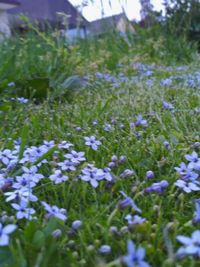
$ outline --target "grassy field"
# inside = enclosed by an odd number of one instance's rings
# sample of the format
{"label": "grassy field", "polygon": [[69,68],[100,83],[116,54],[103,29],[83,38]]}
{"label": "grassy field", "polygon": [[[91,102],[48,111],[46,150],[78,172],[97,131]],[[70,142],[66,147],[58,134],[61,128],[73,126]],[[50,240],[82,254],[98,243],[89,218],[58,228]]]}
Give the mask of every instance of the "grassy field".
{"label": "grassy field", "polygon": [[154,42],[153,37],[145,41],[136,37],[127,41],[120,37],[106,37],[97,41],[83,41],[73,46],[65,43],[57,37],[41,33],[11,40],[1,45],[0,88],[0,184],[1,188],[0,239],[0,267],[64,267],[68,266],[109,267],[115,266],[142,267],[198,267],[200,263],[200,234],[199,230],[200,216],[200,160],[199,156],[200,138],[200,57],[186,43],[178,43],[172,52],[163,39]]}

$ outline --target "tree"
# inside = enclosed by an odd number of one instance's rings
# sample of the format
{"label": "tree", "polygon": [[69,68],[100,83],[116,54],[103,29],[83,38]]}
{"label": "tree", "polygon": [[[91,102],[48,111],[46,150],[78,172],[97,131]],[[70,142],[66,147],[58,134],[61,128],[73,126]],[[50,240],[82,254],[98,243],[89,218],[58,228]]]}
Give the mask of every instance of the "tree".
{"label": "tree", "polygon": [[181,35],[189,39],[189,40],[196,41],[200,43],[200,0],[166,0],[164,1],[166,12],[166,23],[168,31],[169,31],[173,34],[177,35]]}

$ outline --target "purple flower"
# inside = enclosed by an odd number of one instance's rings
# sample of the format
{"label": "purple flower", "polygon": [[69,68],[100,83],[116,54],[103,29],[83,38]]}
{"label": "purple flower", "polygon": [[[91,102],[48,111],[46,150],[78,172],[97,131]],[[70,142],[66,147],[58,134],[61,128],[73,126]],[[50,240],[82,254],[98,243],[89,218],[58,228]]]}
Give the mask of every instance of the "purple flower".
{"label": "purple flower", "polygon": [[120,175],[120,177],[125,178],[133,176],[135,173],[135,172],[129,169],[127,169],[123,171]]}
{"label": "purple flower", "polygon": [[146,127],[147,125],[147,120],[143,119],[142,114],[141,116],[140,114],[136,116],[136,120],[135,125],[136,127],[141,126],[142,126]]}
{"label": "purple flower", "polygon": [[143,224],[146,220],[146,219],[141,217],[137,215],[131,216],[133,215],[128,214],[125,218],[130,226],[134,225],[138,225]]}
{"label": "purple flower", "polygon": [[99,145],[100,147],[101,143],[101,142],[95,139],[97,138],[95,136],[91,136],[89,137],[84,137],[85,141],[85,144],[90,147],[94,150],[97,150],[98,148]]}
{"label": "purple flower", "polygon": [[95,126],[98,125],[98,121],[97,120],[93,120],[92,124]]}
{"label": "purple flower", "polygon": [[122,155],[123,156],[120,156],[119,160],[119,164],[121,164],[125,162],[126,162],[127,159],[126,156]]}
{"label": "purple flower", "polygon": [[200,199],[195,199],[194,201],[196,210],[195,210],[193,218],[193,223],[195,224],[200,223]]}
{"label": "purple flower", "polygon": [[119,201],[118,203],[118,207],[119,209],[123,209],[129,207],[131,207],[136,211],[140,213],[142,212],[141,209],[139,209],[133,200],[133,199],[128,196],[122,191],[119,192],[124,196],[124,199]]}
{"label": "purple flower", "polygon": [[200,190],[200,186],[199,188],[195,183],[189,182],[179,179],[180,180],[177,180],[174,184],[180,188],[182,188],[184,192],[185,191],[187,193],[189,193],[193,191],[198,191]]}
{"label": "purple flower", "polygon": [[78,165],[78,163],[79,165],[81,161],[85,161],[85,156],[84,158],[85,153],[83,152],[77,152],[73,150],[72,149],[71,153],[65,154],[64,157],[68,159],[72,162]]}
{"label": "purple flower", "polygon": [[72,146],[74,145],[66,141],[62,141],[62,142],[58,144],[58,148],[63,149],[68,149]]}
{"label": "purple flower", "polygon": [[102,254],[110,254],[111,250],[111,247],[108,245],[103,245],[99,248],[99,252]]}
{"label": "purple flower", "polygon": [[21,219],[25,218],[29,220],[33,219],[32,218],[32,216],[35,212],[35,210],[31,208],[26,207],[28,206],[28,202],[27,202],[23,200],[21,200],[19,205],[15,203],[11,204],[13,208],[17,210],[17,214],[16,215],[17,219]]}
{"label": "purple flower", "polygon": [[[110,168],[106,167],[107,168],[102,169],[103,173],[103,179],[109,181],[109,182],[113,180],[112,174],[109,172],[111,171]],[[99,170],[101,170],[100,168]]]}
{"label": "purple flower", "polygon": [[104,126],[104,130],[107,132],[111,132],[112,130],[113,129],[111,124],[106,123]]}
{"label": "purple flower", "polygon": [[190,154],[185,155],[186,160],[189,161],[188,168],[191,169],[200,170],[200,158],[199,160],[198,155],[195,151],[191,153],[193,154],[189,155]]}
{"label": "purple flower", "polygon": [[32,166],[29,168],[23,166],[22,169],[26,175],[27,176],[33,181],[36,183],[37,183],[43,178],[45,177],[41,174],[37,173],[38,169],[36,166]]}
{"label": "purple flower", "polygon": [[47,215],[48,218],[52,217],[52,216],[64,221],[67,219],[66,212],[66,210],[61,208],[60,210],[57,206],[53,205],[55,206],[50,206],[50,205],[43,201],[41,202],[47,212],[48,212]]}
{"label": "purple flower", "polygon": [[[23,158],[20,161],[20,163],[30,162],[32,163],[39,159],[42,156],[49,150],[45,145],[43,145],[39,147],[31,146],[31,147],[26,149],[23,154]],[[41,163],[45,163],[48,161],[44,159]]]}
{"label": "purple flower", "polygon": [[50,149],[55,146],[55,142],[53,140],[49,141],[44,140],[43,143],[45,148]]}
{"label": "purple flower", "polygon": [[4,228],[3,226],[0,222],[0,246],[5,246],[9,245],[9,234],[10,234],[16,230],[17,226],[12,224],[6,225]]}
{"label": "purple flower", "polygon": [[165,101],[161,102],[163,103],[163,108],[166,109],[174,109],[174,106],[169,102]]}
{"label": "purple flower", "polygon": [[188,166],[183,162],[178,166],[180,167],[175,167],[175,169],[179,174],[184,181],[189,181],[193,182],[197,184],[200,182],[196,181],[199,176],[200,175],[193,171],[192,172],[191,166],[190,164],[190,168],[188,164]]}
{"label": "purple flower", "polygon": [[78,220],[74,220],[76,221],[73,221],[72,226],[73,231],[74,230],[78,230],[82,225],[82,221]]}
{"label": "purple flower", "polygon": [[21,188],[11,192],[7,192],[3,194],[6,196],[7,196],[6,201],[7,202],[14,200],[16,201],[21,200],[28,202],[28,201],[35,202],[39,199],[34,195],[32,194],[31,189],[23,187],[24,188]]}
{"label": "purple flower", "polygon": [[195,87],[195,80],[190,78],[187,80],[187,85],[192,88]]}
{"label": "purple flower", "polygon": [[170,145],[168,141],[164,141],[163,143],[164,147],[168,150],[170,150]]}
{"label": "purple flower", "polygon": [[82,168],[81,175],[78,177],[82,180],[88,182],[95,188],[98,186],[98,182],[103,179],[105,178],[105,174],[103,170],[97,168],[92,165],[88,165],[88,166],[83,169]]}
{"label": "purple flower", "polygon": [[57,229],[52,232],[52,236],[55,238],[59,238],[62,234],[62,231],[59,229]]}
{"label": "purple flower", "polygon": [[166,87],[171,85],[172,83],[172,79],[170,78],[165,79],[161,80],[160,84],[161,86],[165,86]]}
{"label": "purple flower", "polygon": [[181,235],[177,236],[177,240],[184,245],[184,246],[179,249],[176,254],[177,254],[178,257],[184,257],[188,255],[194,255],[200,258],[200,231],[198,230],[197,230],[193,232],[191,238],[189,237],[183,236]]}
{"label": "purple flower", "polygon": [[144,262],[145,253],[145,249],[140,247],[141,248],[136,249],[135,244],[130,240],[128,240],[127,248],[128,252],[128,254],[122,258],[123,263],[126,264],[127,267],[150,267],[150,266],[145,260]]}
{"label": "purple flower", "polygon": [[29,100],[23,97],[19,97],[16,99],[20,102],[18,103],[24,103],[22,104],[28,103]]}
{"label": "purple flower", "polygon": [[9,87],[14,87],[15,86],[15,82],[11,82],[9,83],[8,84]]}
{"label": "purple flower", "polygon": [[185,163],[183,162],[181,162],[179,166],[180,167],[175,167],[175,170],[179,173],[180,173],[181,176],[183,172],[183,175],[187,170],[188,169]]}
{"label": "purple flower", "polygon": [[153,171],[150,170],[146,172],[146,178],[149,179],[153,179],[154,177],[155,176]]}
{"label": "purple flower", "polygon": [[25,175],[25,174],[21,176],[16,176],[16,182],[14,182],[12,187],[16,189],[27,188],[29,189],[36,186],[36,184],[33,180],[32,182],[31,179],[29,175]]}
{"label": "purple flower", "polygon": [[154,183],[149,187],[147,187],[144,191],[144,192],[149,193],[163,193],[165,191],[169,184],[166,180],[162,180],[161,182]]}
{"label": "purple flower", "polygon": [[68,176],[67,176],[63,174],[62,173],[60,170],[55,170],[55,173],[49,176],[51,177],[48,178],[54,182],[56,183],[54,184],[58,184],[64,182],[68,180]]}
{"label": "purple flower", "polygon": [[61,167],[62,170],[67,171],[75,171],[76,170],[76,166],[75,168],[76,164],[75,163],[69,160],[64,160],[64,162],[60,162],[56,164],[60,167]]}
{"label": "purple flower", "polygon": [[0,151],[0,162],[1,160],[3,164],[8,165],[12,159],[16,158],[15,157],[12,152],[12,151],[8,149],[4,149],[6,150]]}

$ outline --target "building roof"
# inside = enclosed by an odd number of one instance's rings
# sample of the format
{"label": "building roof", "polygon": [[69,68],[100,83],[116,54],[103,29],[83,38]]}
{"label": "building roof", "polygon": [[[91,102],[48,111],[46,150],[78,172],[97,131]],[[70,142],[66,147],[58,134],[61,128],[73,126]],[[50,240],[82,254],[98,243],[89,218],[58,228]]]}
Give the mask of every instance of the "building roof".
{"label": "building roof", "polygon": [[101,30],[102,27],[107,26],[112,27],[116,25],[116,24],[120,19],[120,18],[124,16],[124,13],[121,13],[119,14],[107,17],[92,21],[91,23],[90,21],[90,27],[89,25],[90,30],[95,31],[93,32]]}
{"label": "building roof", "polygon": [[16,0],[0,0],[0,9],[6,10],[12,8],[13,8],[19,5],[19,2]]}
{"label": "building roof", "polygon": [[15,0],[0,0],[0,3],[2,3],[14,5],[19,5],[19,1]]}
{"label": "building roof", "polygon": [[[37,21],[41,22],[46,21],[53,23],[61,22],[61,18],[58,17],[57,13],[64,13],[69,15],[68,23],[70,28],[76,27],[79,20],[81,19],[83,25],[84,24],[88,22],[85,19],[69,1],[65,0],[19,0],[20,4],[19,6],[10,10],[9,11],[10,14],[16,14],[14,15],[21,14],[25,15],[32,21]],[[14,0],[10,0],[8,1],[12,1]]]}
{"label": "building roof", "polygon": [[113,29],[115,29],[119,23],[121,23],[122,20],[125,20],[126,22],[130,22],[124,12],[119,14],[107,17],[90,22],[89,28],[89,32],[93,33],[93,34],[97,35],[110,30]]}

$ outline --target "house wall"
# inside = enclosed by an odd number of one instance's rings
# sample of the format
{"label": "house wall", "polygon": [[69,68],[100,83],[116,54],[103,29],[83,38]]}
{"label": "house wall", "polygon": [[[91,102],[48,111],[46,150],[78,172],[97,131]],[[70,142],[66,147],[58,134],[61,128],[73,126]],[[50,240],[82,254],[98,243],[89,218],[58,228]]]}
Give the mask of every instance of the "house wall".
{"label": "house wall", "polygon": [[9,22],[7,12],[5,10],[1,10],[0,8],[0,41],[1,41],[6,38],[10,37],[11,33],[9,25]]}

